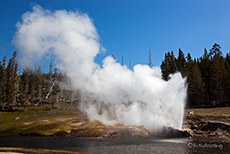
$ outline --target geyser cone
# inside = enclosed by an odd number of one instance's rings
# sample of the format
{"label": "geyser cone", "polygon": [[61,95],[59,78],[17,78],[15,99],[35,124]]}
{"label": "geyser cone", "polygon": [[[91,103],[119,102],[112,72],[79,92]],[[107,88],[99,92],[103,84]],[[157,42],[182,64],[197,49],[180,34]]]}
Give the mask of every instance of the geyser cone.
{"label": "geyser cone", "polygon": [[171,79],[167,82],[161,79],[161,72],[159,67],[150,68],[148,65],[138,65],[134,66],[133,71],[118,63],[110,56],[104,59],[102,68],[94,62],[95,56],[99,53],[101,46],[99,42],[99,37],[95,28],[91,20],[87,15],[76,12],[68,12],[64,10],[58,10],[53,12],[44,9],[39,6],[34,6],[32,11],[23,14],[22,21],[17,24],[17,31],[14,38],[14,44],[19,48],[21,56],[21,64],[26,67],[39,60],[51,52],[55,57],[57,63],[57,67],[70,78],[72,85],[71,89],[80,90],[82,98],[81,110],[88,114],[89,120],[98,120],[102,123],[112,125],[119,124],[143,126],[150,131],[156,130],[166,126],[181,128],[183,118],[186,95],[186,86],[185,81],[179,73],[171,75]]}

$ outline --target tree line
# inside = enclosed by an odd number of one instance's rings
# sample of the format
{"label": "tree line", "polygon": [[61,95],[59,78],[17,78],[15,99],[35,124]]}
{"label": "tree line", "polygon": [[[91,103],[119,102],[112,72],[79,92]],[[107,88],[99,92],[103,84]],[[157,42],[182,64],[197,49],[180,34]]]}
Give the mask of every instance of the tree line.
{"label": "tree line", "polygon": [[221,46],[219,44],[215,43],[209,51],[205,48],[202,56],[198,58],[192,58],[189,52],[185,58],[185,56],[181,49],[179,49],[178,57],[175,57],[173,51],[166,53],[164,59],[161,64],[162,78],[166,81],[170,79],[170,74],[177,72],[181,72],[182,76],[187,78],[188,90],[187,107],[221,107],[230,106],[230,53],[227,53],[224,57],[221,50]]}
{"label": "tree line", "polygon": [[[52,63],[50,64],[48,73],[43,73],[40,67],[33,69],[25,69],[19,72],[18,64],[16,58],[18,52],[14,51],[11,59],[7,62],[6,55],[0,63],[0,111],[11,111],[17,109],[25,109],[25,107],[33,105],[36,106],[42,103],[52,103],[57,99],[51,97],[54,96],[58,96],[57,94],[60,90],[59,85],[55,83],[57,81],[59,82],[65,78],[62,74],[58,73],[57,69],[53,67]],[[49,97],[51,95],[53,96]]]}
{"label": "tree line", "polygon": [[[182,76],[187,78],[188,88],[188,92],[187,107],[221,107],[230,106],[230,52],[223,56],[220,45],[215,43],[209,51],[205,47],[203,56],[194,59],[189,52],[186,57],[181,49],[179,49],[178,57],[175,56],[173,51],[166,53],[161,65],[162,77],[166,81],[170,79],[170,74],[181,72]],[[74,99],[72,92],[64,92],[60,88],[58,83],[68,81],[67,77],[59,72],[51,63],[49,67],[49,72],[44,73],[39,66],[32,70],[30,69],[19,70],[16,58],[18,53],[15,51],[12,56],[12,58],[7,61],[5,56],[0,63],[0,111],[10,111],[22,107],[24,110],[26,106],[45,104],[52,104],[55,102],[70,102],[70,97],[72,102],[79,98],[79,92]]]}

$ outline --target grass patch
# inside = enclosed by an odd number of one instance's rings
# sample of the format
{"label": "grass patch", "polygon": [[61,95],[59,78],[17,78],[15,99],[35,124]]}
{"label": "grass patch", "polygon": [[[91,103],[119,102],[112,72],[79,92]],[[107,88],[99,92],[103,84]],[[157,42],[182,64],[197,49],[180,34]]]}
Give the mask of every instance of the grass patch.
{"label": "grass patch", "polygon": [[[205,108],[189,109],[185,110],[185,118],[190,116],[197,117],[203,120],[208,120],[219,121],[226,122],[230,123],[230,107],[222,107],[220,108]],[[192,111],[194,112],[194,115],[189,115],[189,112]]]}
{"label": "grass patch", "polygon": [[39,107],[29,107],[26,111],[4,112],[0,112],[0,134],[1,136],[22,135],[34,135],[49,136],[61,131],[67,130],[72,128],[72,126],[68,124],[68,118],[71,118],[76,119],[75,121],[79,120],[77,119],[85,120],[88,118],[78,110],[77,106],[66,106],[59,109],[45,110],[45,106],[41,106]]}

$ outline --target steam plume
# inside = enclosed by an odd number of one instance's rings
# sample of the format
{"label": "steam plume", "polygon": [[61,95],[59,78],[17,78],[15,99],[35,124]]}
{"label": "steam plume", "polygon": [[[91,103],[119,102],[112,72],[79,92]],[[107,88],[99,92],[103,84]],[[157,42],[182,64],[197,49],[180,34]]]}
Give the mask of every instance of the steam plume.
{"label": "steam plume", "polygon": [[71,79],[72,88],[76,90],[80,90],[82,97],[81,110],[88,114],[89,120],[98,120],[103,123],[113,125],[119,123],[129,125],[141,125],[151,131],[157,130],[164,126],[169,126],[177,128],[181,128],[182,124],[186,94],[186,86],[185,81],[179,73],[171,75],[171,79],[167,82],[161,79],[161,72],[159,67],[155,67],[151,68],[146,65],[136,65],[131,71],[127,66],[123,66],[118,63],[110,56],[104,59],[102,67],[94,62],[95,57],[103,47],[99,44],[99,37],[95,27],[90,18],[85,14],[77,12],[68,12],[64,10],[51,11],[43,9],[39,6],[34,6],[31,12],[26,12],[22,17],[22,21],[17,23],[17,30],[13,41],[15,45],[20,51],[21,56],[20,63],[25,67],[29,67],[35,62],[40,60],[44,57],[51,53],[53,54],[57,63],[57,67]]}

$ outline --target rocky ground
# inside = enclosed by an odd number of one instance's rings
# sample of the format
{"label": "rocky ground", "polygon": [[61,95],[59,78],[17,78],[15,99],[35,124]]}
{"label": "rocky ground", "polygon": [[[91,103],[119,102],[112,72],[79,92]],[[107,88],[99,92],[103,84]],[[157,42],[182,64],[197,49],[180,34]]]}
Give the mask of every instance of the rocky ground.
{"label": "rocky ground", "polygon": [[186,129],[190,131],[191,135],[194,139],[195,139],[203,140],[201,139],[217,140],[223,142],[230,142],[230,107],[225,107],[227,108],[220,108],[200,109],[190,109],[185,111],[185,116],[184,120],[183,129]]}

